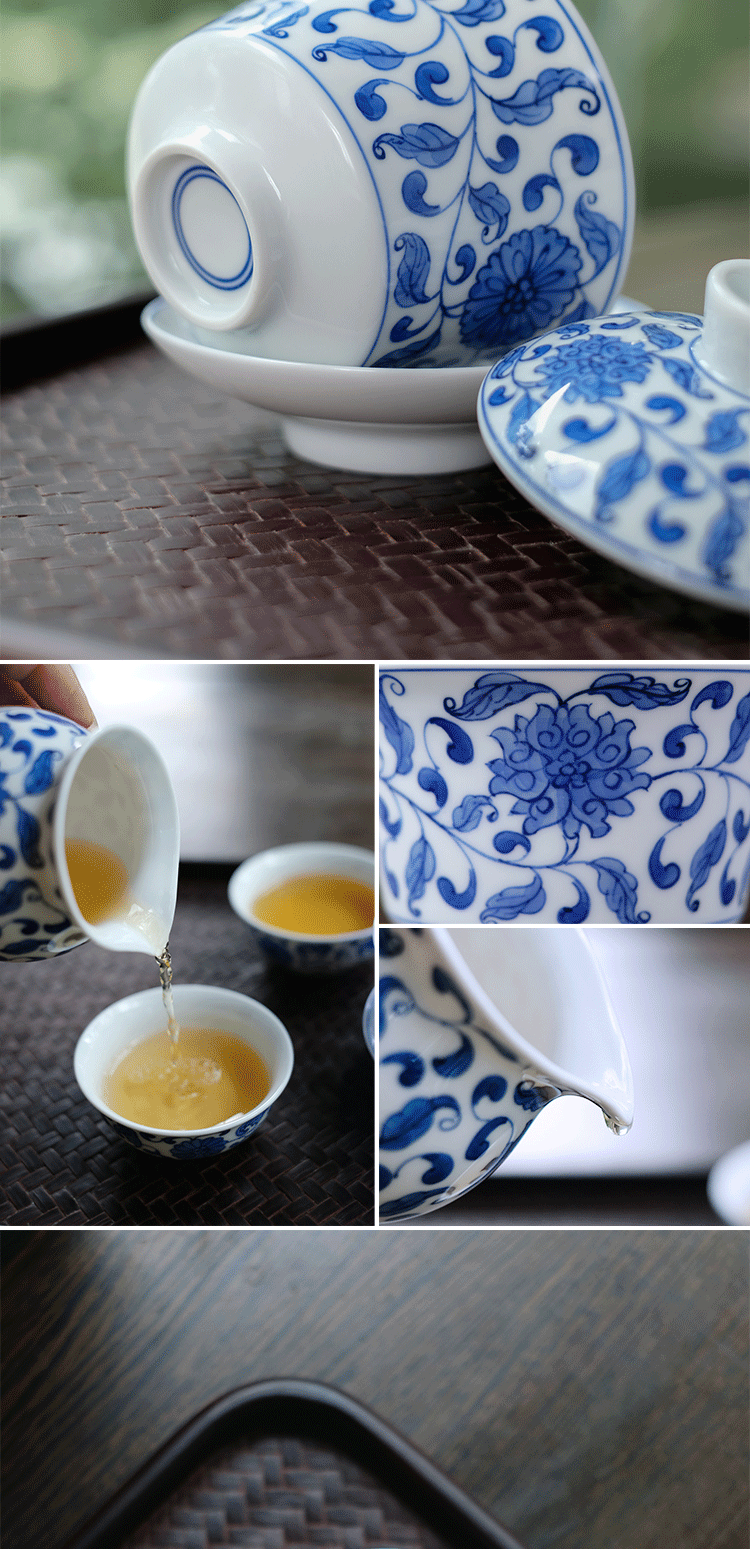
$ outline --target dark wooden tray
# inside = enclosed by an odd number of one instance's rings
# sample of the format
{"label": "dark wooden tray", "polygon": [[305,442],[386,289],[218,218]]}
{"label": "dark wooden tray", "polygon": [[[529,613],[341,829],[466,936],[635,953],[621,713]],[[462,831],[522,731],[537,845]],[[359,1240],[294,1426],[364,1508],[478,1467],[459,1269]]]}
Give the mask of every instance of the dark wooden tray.
{"label": "dark wooden tray", "polygon": [[5,439],[2,521],[0,655],[68,659],[117,656],[388,659],[747,658],[747,620],[653,585],[594,553],[534,510],[494,467],[437,477],[372,477],[316,467],[289,454],[274,418],[215,393],[162,358],[139,332],[140,298],[73,317],[12,327],[4,336]]}
{"label": "dark wooden tray", "polygon": [[[284,1542],[324,1547],[346,1543],[339,1530],[360,1528],[368,1545],[395,1543],[427,1549],[522,1549],[517,1540],[475,1504],[412,1445],[361,1404],[339,1390],[308,1380],[277,1380],[244,1386],[215,1401],[184,1426],[108,1503],[65,1549],[118,1549],[126,1544],[163,1544],[192,1546],[200,1541],[199,1510],[189,1507],[191,1477],[210,1520],[208,1543],[263,1543],[251,1536],[252,1522],[241,1522],[242,1468],[253,1472],[251,1445],[269,1437],[272,1451],[284,1454],[283,1438],[290,1441],[287,1478],[282,1466],[271,1487],[281,1498],[279,1514],[295,1517],[290,1539],[280,1526]],[[327,1524],[316,1505],[332,1478],[336,1504]],[[148,1523],[172,1496],[172,1525],[156,1524],[151,1538]],[[196,1472],[213,1460],[215,1475],[212,1490]],[[305,1496],[315,1498],[309,1532],[303,1521]],[[229,1536],[222,1536],[222,1495],[229,1504]],[[262,1530],[269,1506],[257,1501],[258,1528]],[[343,1464],[345,1499],[342,1506],[340,1472]],[[388,1519],[388,1499],[394,1502],[393,1520]],[[385,1524],[377,1525],[378,1512],[385,1515]],[[301,1511],[294,1512],[296,1493]],[[313,1488],[316,1471],[320,1490]]]}

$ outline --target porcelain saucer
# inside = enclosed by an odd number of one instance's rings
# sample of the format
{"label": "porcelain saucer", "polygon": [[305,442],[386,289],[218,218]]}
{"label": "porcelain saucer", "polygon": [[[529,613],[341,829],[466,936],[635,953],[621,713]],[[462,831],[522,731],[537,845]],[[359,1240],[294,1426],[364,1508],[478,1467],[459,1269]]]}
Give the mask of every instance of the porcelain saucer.
{"label": "porcelain saucer", "polygon": [[144,308],[142,326],[154,344],[176,364],[222,393],[280,415],[283,434],[292,452],[303,459],[344,470],[377,474],[439,474],[483,466],[492,462],[476,423],[476,400],[488,366],[398,369],[330,366],[260,358],[232,347],[231,334],[221,334],[221,347],[206,341],[210,336],[187,321],[162,299],[157,297]]}
{"label": "porcelain saucer", "polygon": [[704,319],[689,314],[633,312],[567,324],[513,351],[494,367],[483,384],[478,405],[479,427],[497,465],[520,492],[553,521],[601,553],[649,579],[720,606],[746,611],[750,597],[749,440],[750,396],[728,383],[726,374],[706,360]]}

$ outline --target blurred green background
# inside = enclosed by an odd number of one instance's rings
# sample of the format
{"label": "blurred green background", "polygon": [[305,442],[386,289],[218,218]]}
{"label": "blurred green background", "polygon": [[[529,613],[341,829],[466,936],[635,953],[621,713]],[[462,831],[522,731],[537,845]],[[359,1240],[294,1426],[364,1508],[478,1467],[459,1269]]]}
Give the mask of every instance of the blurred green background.
{"label": "blurred green background", "polygon": [[[131,236],[124,190],[124,142],[130,106],[149,65],[171,44],[229,8],[176,0],[168,9],[156,0],[5,0],[0,27],[0,78],[3,156],[0,165],[2,319],[23,313],[54,314],[91,306],[149,288]],[[620,96],[633,145],[639,205],[639,227],[627,289],[655,306],[701,307],[702,280],[711,262],[747,250],[748,18],[746,0],[578,0],[578,7],[603,50]]]}

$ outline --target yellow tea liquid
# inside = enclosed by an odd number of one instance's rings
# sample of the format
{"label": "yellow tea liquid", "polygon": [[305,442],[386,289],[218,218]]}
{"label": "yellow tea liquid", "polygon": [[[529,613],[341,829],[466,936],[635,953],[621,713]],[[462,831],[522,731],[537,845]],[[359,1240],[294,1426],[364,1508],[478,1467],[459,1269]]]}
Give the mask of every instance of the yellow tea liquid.
{"label": "yellow tea liquid", "polygon": [[124,1118],[149,1127],[166,1130],[204,1129],[250,1111],[263,1100],[270,1088],[269,1074],[259,1055],[238,1036],[214,1029],[181,1027],[178,1043],[173,1044],[164,1032],[151,1035],[124,1053],[103,1083],[102,1094],[109,1107]]}
{"label": "yellow tea liquid", "polygon": [[374,891],[371,886],[339,875],[322,873],[291,878],[264,893],[252,903],[252,912],[256,918],[275,927],[304,934],[329,935],[345,934],[372,926],[374,918]]}
{"label": "yellow tea liquid", "polygon": [[72,889],[83,918],[94,925],[124,914],[129,904],[129,880],[127,870],[120,857],[103,845],[84,839],[65,839],[65,853]]}

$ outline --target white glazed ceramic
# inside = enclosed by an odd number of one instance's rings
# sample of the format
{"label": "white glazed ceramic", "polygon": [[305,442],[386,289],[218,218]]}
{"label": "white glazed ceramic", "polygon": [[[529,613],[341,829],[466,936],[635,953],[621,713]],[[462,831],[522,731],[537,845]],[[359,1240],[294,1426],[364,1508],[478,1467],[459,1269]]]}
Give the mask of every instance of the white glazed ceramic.
{"label": "white glazed ceramic", "polygon": [[536,343],[511,352],[493,368],[482,387],[478,405],[479,427],[496,464],[521,493],[555,522],[601,552],[650,579],[713,603],[744,611],[750,607],[750,299],[750,261],[734,260],[719,264],[708,277],[705,319],[673,313],[638,313],[566,324]]}
{"label": "white glazed ceramic", "polygon": [[530,918],[539,923],[729,923],[742,919],[750,890],[750,667],[561,667],[527,664],[522,669],[484,666],[382,668],[380,675],[381,770],[380,841],[380,902],[393,923],[501,923]]}
{"label": "white glazed ceramic", "polygon": [[[158,956],[166,943],[174,913],[179,855],[179,823],[176,802],[169,775],[157,750],[139,731],[119,725],[89,734],[67,719],[40,710],[0,707],[0,958],[41,958],[65,951],[90,939],[111,950],[141,951]],[[145,934],[123,918],[92,925],[82,917],[72,891],[65,856],[65,838],[82,838],[103,844],[119,856],[128,871],[133,899],[140,905]]]}
{"label": "white glazed ceramic", "polygon": [[272,926],[256,917],[253,912],[254,901],[268,890],[291,878],[318,873],[335,873],[375,887],[375,859],[372,852],[353,846],[325,841],[285,845],[256,855],[243,862],[231,876],[228,887],[229,902],[234,910],[248,925],[258,946],[273,963],[305,973],[328,973],[342,971],[374,956],[373,927],[342,935],[313,935],[294,932]]}
{"label": "white glazed ceramic", "polygon": [[362,1023],[364,1041],[371,1055],[375,1056],[375,1026],[376,1004],[376,994],[374,988],[369,994],[363,1010]]}
{"label": "white glazed ceramic", "polygon": [[179,984],[173,988],[176,1018],[186,1026],[212,1026],[241,1038],[261,1056],[271,1080],[268,1094],[258,1106],[227,1123],[200,1130],[164,1131],[138,1125],[114,1112],[101,1097],[103,1082],[121,1056],[141,1040],[167,1028],[161,992],[158,988],[139,992],[111,1005],[97,1015],[80,1036],[74,1054],[74,1073],[79,1086],[90,1103],[97,1108],[129,1143],[143,1151],[178,1160],[212,1157],[237,1145],[255,1131],[290,1080],[294,1062],[292,1041],[280,1020],[263,1005],[238,992],[211,986]]}
{"label": "white glazed ceramic", "polygon": [[136,242],[158,291],[193,324],[219,331],[242,330],[248,354],[339,365],[451,365],[488,361],[561,320],[605,312],[626,269],[634,220],[634,189],[627,136],[608,70],[574,7],[549,0],[543,15],[530,13],[528,0],[369,0],[332,10],[323,0],[299,7],[294,0],[251,0],[174,46],[152,69],[136,99],[128,140],[128,180]]}
{"label": "white glazed ceramic", "polygon": [[453,1201],[497,1170],[539,1111],[555,1098],[566,1094],[588,1098],[602,1109],[608,1125],[621,1134],[631,1126],[633,1115],[632,1079],[627,1053],[590,945],[579,931],[517,929],[506,931],[429,929],[380,931],[379,1012],[380,1220],[409,1219]]}
{"label": "white glazed ceramic", "polygon": [[709,1174],[707,1185],[708,1199],[715,1213],[727,1224],[747,1227],[750,1223],[750,1142],[746,1142],[728,1153],[715,1163]]}

